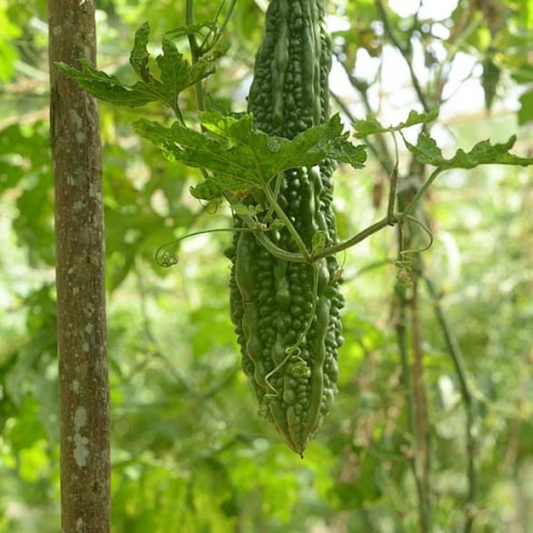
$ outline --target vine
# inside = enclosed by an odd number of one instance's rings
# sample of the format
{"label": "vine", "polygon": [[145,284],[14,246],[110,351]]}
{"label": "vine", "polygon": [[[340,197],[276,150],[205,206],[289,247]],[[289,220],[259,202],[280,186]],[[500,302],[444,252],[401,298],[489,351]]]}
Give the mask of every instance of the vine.
{"label": "vine", "polygon": [[294,357],[294,363],[291,369],[291,373],[293,377],[302,377],[309,378],[311,373],[308,363],[301,357],[301,346],[309,332],[315,316],[316,312],[318,296],[319,274],[317,264],[313,263],[312,307],[305,327],[298,338],[296,343],[286,348],[283,360],[271,371],[265,376],[265,382],[269,392],[265,393],[259,407],[258,414],[264,417],[266,416],[268,407],[272,401],[279,397],[279,391],[270,383],[270,379],[279,372],[290,359]]}

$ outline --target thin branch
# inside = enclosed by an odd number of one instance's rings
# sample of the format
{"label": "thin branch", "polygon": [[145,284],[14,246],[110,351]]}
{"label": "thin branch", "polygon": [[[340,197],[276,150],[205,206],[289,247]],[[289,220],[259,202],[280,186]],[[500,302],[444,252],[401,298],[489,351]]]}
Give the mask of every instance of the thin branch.
{"label": "thin branch", "polygon": [[223,35],[225,31],[226,27],[230,20],[234,10],[237,0],[232,0],[229,6],[224,19],[222,23],[216,32],[215,37],[210,47],[211,49],[219,42]]}
{"label": "thin branch", "polygon": [[396,328],[398,348],[402,367],[402,380],[406,391],[407,411],[407,418],[409,430],[412,439],[411,448],[406,454],[410,464],[416,488],[418,502],[420,530],[424,533],[429,533],[429,529],[425,526],[429,521],[424,503],[424,486],[418,469],[417,452],[419,448],[417,427],[416,422],[416,413],[414,393],[411,370],[409,362],[407,328],[407,308],[408,304],[405,296],[402,292],[398,291],[398,298],[400,306],[396,323]]}
{"label": "thin branch", "polygon": [[[371,148],[380,163],[387,174],[390,175],[394,167],[393,157],[392,157],[384,135],[378,132],[375,136],[379,149],[374,150]],[[357,79],[350,71],[347,65],[337,57],[337,60],[344,70],[347,77],[353,87],[357,90],[361,97],[366,113],[374,115],[376,114],[370,103],[368,96],[368,85]],[[342,110],[353,124],[356,120],[349,108],[333,95],[336,101],[341,107]]]}
{"label": "thin branch", "polygon": [[401,221],[401,217],[399,215],[395,215],[391,221],[388,216],[375,223],[351,238],[336,245],[327,248],[321,252],[313,255],[313,259],[315,260],[327,257],[349,248],[355,245],[388,226],[392,226],[397,224]]}
{"label": "thin branch", "polygon": [[419,470],[420,482],[422,488],[420,505],[423,510],[421,518],[423,524],[422,531],[431,531],[431,506],[430,497],[431,493],[430,478],[430,437],[425,388],[422,340],[418,310],[419,306],[418,289],[418,278],[414,282],[412,296],[409,302],[411,313],[411,324],[413,360],[413,378],[412,382],[415,407],[415,417],[418,449],[416,455]]}
{"label": "thin branch", "polygon": [[478,487],[478,481],[476,463],[477,440],[475,435],[476,411],[475,400],[469,385],[463,354],[441,305],[439,293],[435,285],[429,277],[422,275],[433,303],[435,314],[441,328],[447,348],[452,360],[458,379],[466,416],[465,425],[467,468],[467,478],[468,488],[465,501],[464,533],[471,533],[475,516]]}
{"label": "thin branch", "polygon": [[282,222],[284,223],[286,228],[292,237],[299,250],[306,262],[309,262],[311,258],[307,249],[303,241],[287,215],[278,203],[268,184],[263,190],[267,199]]}
{"label": "thin branch", "polygon": [[[188,38],[191,54],[191,63],[192,65],[196,64],[201,56],[201,50],[196,40],[196,36],[192,33],[189,33]],[[198,111],[203,111],[205,107],[205,104],[202,86],[199,80],[195,85],[195,89],[197,102]],[[194,0],[187,0],[186,5],[186,24],[191,27],[194,23]]]}
{"label": "thin branch", "polygon": [[436,168],[432,173],[427,180],[423,183],[409,203],[402,212],[402,217],[406,217],[411,214],[417,205],[420,200],[424,195],[436,179],[446,169],[440,168]]}
{"label": "thin branch", "polygon": [[202,42],[199,46],[200,54],[205,54],[215,46],[214,40],[211,45],[208,45],[208,41],[212,34],[216,37],[216,22],[222,11],[225,1],[226,0],[222,0],[219,5],[215,16],[213,22],[213,24],[205,36]]}
{"label": "thin branch", "polygon": [[[429,112],[431,108],[414,69],[410,44],[404,47],[400,42],[392,28],[387,12],[383,5],[382,0],[375,0],[375,5],[381,17],[385,32],[394,46],[399,50],[407,65],[412,83],[418,98],[425,112]],[[412,33],[409,33],[408,38],[408,43],[410,43]]]}
{"label": "thin branch", "polygon": [[396,199],[398,180],[398,172],[399,158],[398,147],[396,137],[394,133],[392,133],[393,138],[395,150],[395,163],[391,173],[390,174],[390,185],[388,202],[387,213],[387,218],[392,222],[394,218],[394,212],[396,204]]}
{"label": "thin branch", "polygon": [[[429,468],[430,464],[429,451],[429,441],[427,417],[427,407],[424,388],[424,376],[422,342],[418,312],[418,291],[419,251],[413,249],[413,234],[404,232],[404,227],[401,223],[397,229],[398,263],[406,263],[406,254],[411,254],[415,257],[408,258],[409,270],[413,275],[409,277],[412,284],[411,289],[403,288],[398,284],[397,293],[400,308],[399,312],[404,331],[397,328],[398,334],[398,342],[402,359],[404,382],[408,392],[408,414],[409,428],[413,439],[412,466],[417,492],[419,533],[431,533],[431,510]],[[404,189],[397,198],[400,208],[412,206],[411,196],[418,196],[413,189]],[[406,329],[410,326],[410,333],[412,365],[409,360]],[[406,209],[400,216],[400,222],[411,218]]]}

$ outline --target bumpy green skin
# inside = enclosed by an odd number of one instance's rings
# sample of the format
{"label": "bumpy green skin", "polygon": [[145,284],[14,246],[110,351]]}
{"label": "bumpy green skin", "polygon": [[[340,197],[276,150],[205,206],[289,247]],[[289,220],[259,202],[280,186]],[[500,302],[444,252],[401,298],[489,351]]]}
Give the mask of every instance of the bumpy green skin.
{"label": "bumpy green skin", "polygon": [[[275,258],[249,233],[236,233],[227,255],[233,262],[230,286],[231,313],[243,355],[243,369],[252,380],[263,414],[271,419],[290,448],[301,455],[333,405],[338,375],[337,353],[342,341],[340,311],[343,305],[337,273],[338,265],[334,256],[318,261],[318,294],[313,306],[313,267],[300,263],[289,263]],[[323,24],[323,8],[320,0],[272,0],[267,11],[265,34],[256,58],[254,78],[249,97],[249,111],[253,113],[256,126],[267,133],[291,138],[305,130],[328,119],[328,80],[331,58],[331,45]],[[289,170],[284,175],[278,198],[279,202],[310,251],[313,234],[320,230],[326,233],[326,247],[336,242],[336,225],[331,205],[333,162],[325,160],[319,166]],[[296,244],[285,228],[269,236],[281,249],[298,252]],[[312,324],[297,353],[286,359],[287,349],[297,343],[310,320]]]}

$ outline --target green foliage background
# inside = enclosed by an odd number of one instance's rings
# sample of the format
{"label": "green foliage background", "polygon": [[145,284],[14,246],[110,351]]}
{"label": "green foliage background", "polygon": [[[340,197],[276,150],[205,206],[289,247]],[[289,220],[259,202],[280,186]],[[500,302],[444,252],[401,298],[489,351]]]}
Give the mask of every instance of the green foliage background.
{"label": "green foliage background", "polygon": [[[274,430],[256,415],[255,398],[240,369],[240,359],[228,311],[229,262],[222,255],[230,236],[197,237],[181,244],[179,266],[165,271],[153,261],[158,246],[192,230],[229,226],[230,212],[202,205],[189,194],[189,187],[200,182],[200,172],[166,162],[155,147],[137,138],[130,123],[141,117],[164,122],[171,118],[154,105],[135,111],[102,103],[109,333],[113,445],[113,525],[116,532],[416,532],[419,514],[410,463],[412,437],[406,419],[406,396],[394,326],[396,241],[392,230],[385,230],[346,252],[344,271],[347,304],[344,317],[346,343],[340,354],[340,389],[335,410],[302,461],[281,443]],[[0,91],[0,233],[3,244],[0,271],[0,532],[57,532],[59,511],[57,369],[55,334],[53,191],[49,145],[46,2],[0,0]],[[468,377],[476,402],[476,463],[479,479],[474,532],[533,532],[533,254],[533,176],[530,169],[494,166],[468,171],[454,170],[438,178],[426,202],[435,238],[434,247],[424,255],[427,270],[442,296],[440,302],[464,355]],[[532,156],[533,1],[487,1],[463,2],[445,21],[423,20],[389,11],[390,23],[399,33],[419,23],[418,43],[448,53],[438,61],[426,56],[425,69],[441,68],[456,46],[473,67],[466,80],[493,112],[464,113],[449,94],[436,133],[447,156],[487,138],[500,143],[517,134],[516,153]],[[421,305],[425,374],[431,425],[431,491],[434,531],[462,531],[467,483],[463,411],[458,380],[428,293],[422,293]],[[135,29],[148,19],[156,47],[162,33],[185,23],[185,2],[104,0],[98,4],[99,67],[134,83],[128,60]],[[234,111],[243,111],[255,51],[261,36],[264,3],[240,0],[224,37],[229,47],[208,87],[212,99]],[[363,59],[379,65],[392,45],[382,30],[380,1],[335,2],[329,8],[342,23],[336,35],[344,62],[358,77]],[[361,171],[340,167],[336,184],[339,230],[345,238],[383,217],[383,188],[387,177],[379,165],[379,153]],[[379,74],[367,80],[371,99],[381,90],[381,109],[396,109],[402,121],[419,101],[407,82],[405,103],[385,90]],[[200,22],[212,20],[217,8],[211,1],[195,1],[195,18]],[[343,99],[358,118],[365,118],[360,93],[347,89]],[[189,89],[180,96],[186,120],[195,117],[195,93]],[[464,29],[459,40],[432,37],[441,26]],[[377,117],[384,124],[398,123],[383,114]],[[177,41],[181,51],[188,52],[185,38]]]}

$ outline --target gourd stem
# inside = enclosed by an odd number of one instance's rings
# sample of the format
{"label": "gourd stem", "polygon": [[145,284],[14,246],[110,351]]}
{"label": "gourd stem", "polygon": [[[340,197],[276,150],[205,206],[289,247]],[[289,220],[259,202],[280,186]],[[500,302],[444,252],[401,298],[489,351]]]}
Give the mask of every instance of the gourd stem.
{"label": "gourd stem", "polygon": [[402,213],[402,217],[406,217],[412,213],[416,206],[419,201],[433,183],[438,176],[446,169],[441,167],[437,167],[432,173],[429,177],[420,188],[407,206]]}
{"label": "gourd stem", "polygon": [[[189,32],[188,38],[191,54],[191,61],[192,65],[196,64],[201,56],[201,51],[199,47],[194,34]],[[205,107],[203,91],[201,82],[197,82],[195,85],[195,90],[198,110],[203,111]],[[191,27],[194,23],[194,0],[187,0],[186,5],[186,24]]]}
{"label": "gourd stem", "polygon": [[199,50],[202,55],[207,53],[216,45],[215,41],[213,41],[212,45],[208,45],[209,38],[213,35],[215,36],[214,39],[216,38],[216,22],[219,16],[222,11],[225,1],[226,0],[222,0],[219,5],[217,11],[213,20],[213,25],[209,29],[209,30],[198,47]]}
{"label": "gourd stem", "polygon": [[394,215],[394,211],[396,203],[396,199],[398,176],[399,154],[397,141],[396,136],[393,132],[392,134],[394,144],[395,158],[395,163],[390,176],[390,182],[388,199],[387,214],[387,218],[392,222]]}
{"label": "gourd stem", "polygon": [[[279,172],[274,180],[275,184],[274,185],[274,197],[277,198],[279,194],[283,177],[283,173]],[[272,215],[274,211],[274,205],[271,203],[269,206],[267,213],[264,218],[265,222],[269,220]]]}
{"label": "gourd stem", "polygon": [[258,241],[274,256],[279,259],[290,262],[304,263],[309,262],[303,255],[297,253],[285,251],[277,246],[270,240],[269,240],[264,233],[270,231],[269,228],[261,229],[251,217],[245,216],[240,216],[248,227],[244,228],[216,228],[190,233],[162,245],[158,248],[155,254],[156,262],[162,267],[172,266],[178,263],[178,258],[176,254],[171,254],[167,257],[168,252],[164,252],[164,249],[172,245],[176,245],[183,240],[192,237],[204,234],[220,232],[247,232],[254,233]]}
{"label": "gourd stem", "polygon": [[209,50],[213,48],[220,40],[233,13],[237,0],[232,0],[228,8],[224,19],[218,30],[216,30],[214,39],[210,46]]}
{"label": "gourd stem", "polygon": [[247,215],[239,215],[239,216],[249,229],[255,232],[255,236],[259,243],[270,253],[275,257],[282,260],[290,262],[303,263],[308,262],[306,258],[301,254],[287,251],[280,248],[273,243],[264,233],[265,230],[260,230],[256,221],[251,217]]}
{"label": "gourd stem", "polygon": [[287,215],[279,205],[277,200],[268,186],[263,189],[268,200],[276,213],[285,225],[290,234],[294,240],[297,246],[306,262],[310,263],[311,259],[310,255],[303,241]]}
{"label": "gourd stem", "polygon": [[303,263],[307,263],[310,261],[300,253],[289,252],[282,249],[277,246],[263,233],[259,231],[256,231],[255,235],[260,244],[264,246],[265,249],[275,257],[282,260],[290,262]]}
{"label": "gourd stem", "polygon": [[327,257],[349,248],[357,244],[386,227],[390,225],[395,225],[399,223],[403,220],[403,214],[398,214],[391,217],[387,216],[346,241],[327,248],[318,253],[313,255],[313,259],[315,260]]}

